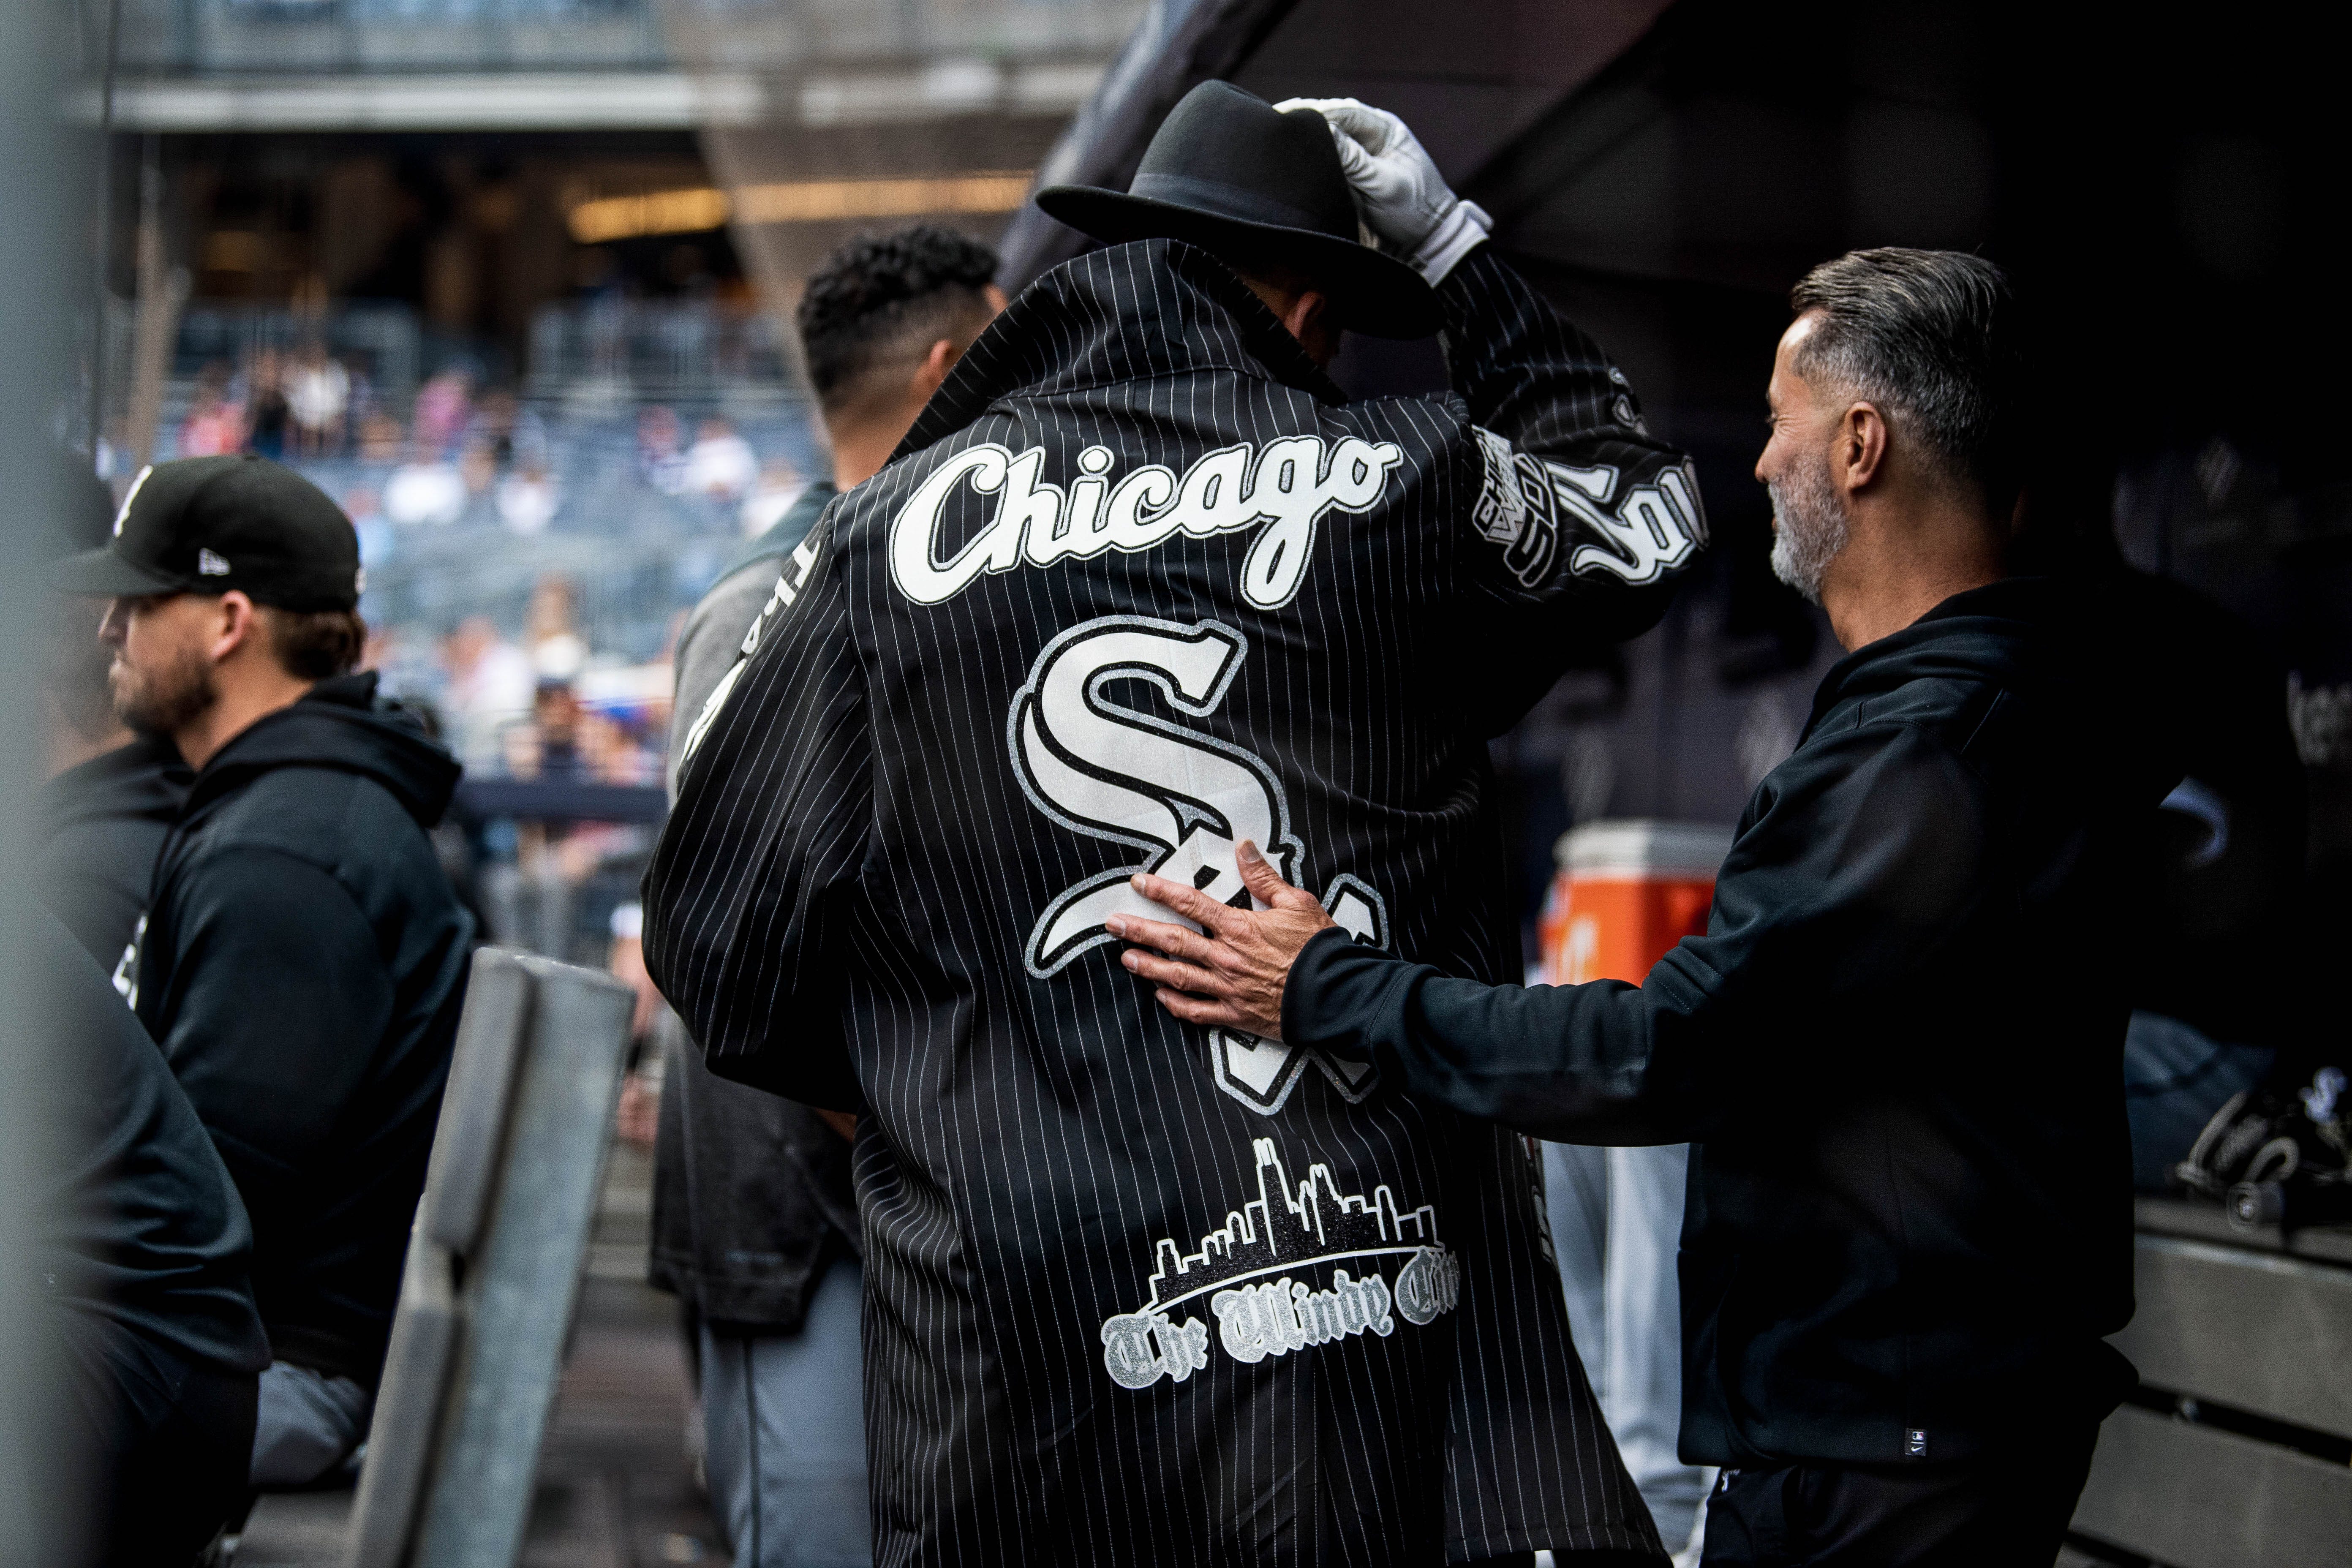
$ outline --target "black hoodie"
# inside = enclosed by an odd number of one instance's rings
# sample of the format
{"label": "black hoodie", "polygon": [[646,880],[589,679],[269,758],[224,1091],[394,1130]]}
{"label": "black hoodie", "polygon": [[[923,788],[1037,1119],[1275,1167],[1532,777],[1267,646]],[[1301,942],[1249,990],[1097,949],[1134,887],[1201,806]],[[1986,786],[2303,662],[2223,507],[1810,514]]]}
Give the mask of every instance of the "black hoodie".
{"label": "black hoodie", "polygon": [[2121,1080],[2126,969],[2157,805],[2182,774],[2155,716],[2134,709],[2140,682],[2101,650],[2089,608],[2050,583],[2026,578],[1954,595],[1916,625],[1853,653],[1825,677],[1800,748],[1758,786],[1721,871],[1707,935],[1683,941],[1637,985],[1517,988],[1451,979],[1325,932],[1308,943],[1283,1003],[1286,1040],[1377,1061],[1425,1096],[1543,1136],[1599,1144],[1695,1140],[1681,1259],[1685,1359],[1681,1448],[1685,1460],[1745,1468],[1800,1460],[1879,1463],[1967,1458],[2061,1422],[2096,1420],[2130,1384],[2129,1366],[2102,1341],[2132,1313],[2130,1171]]}
{"label": "black hoodie", "polygon": [[277,1358],[373,1384],[387,1339],[408,1230],[422,1185],[462,996],[473,931],[426,838],[458,779],[459,764],[402,714],[375,708],[373,675],[324,681],[295,705],[265,717],[230,741],[195,777],[183,817],[163,847],[138,952],[133,1006],[164,1052],[236,1180],[254,1225],[254,1291]]}
{"label": "black hoodie", "polygon": [[[105,973],[79,951],[59,923],[37,914],[12,930],[45,983],[32,988],[30,1016],[16,1017],[26,1058],[41,1065],[17,1090],[30,1096],[54,1144],[33,1210],[38,1216],[33,1268],[71,1346],[85,1359],[105,1364],[140,1361],[140,1342],[156,1343],[187,1362],[232,1373],[258,1372],[268,1353],[247,1282],[251,1228],[220,1159],[153,1047],[108,985]],[[125,1384],[134,1399],[152,1392],[152,1384],[133,1374]]]}
{"label": "black hoodie", "polygon": [[38,815],[42,841],[35,865],[36,885],[43,900],[105,971],[112,974],[133,937],[138,917],[147,905],[152,872],[164,837],[181,811],[193,775],[168,738],[142,737],[56,775],[40,791]]}

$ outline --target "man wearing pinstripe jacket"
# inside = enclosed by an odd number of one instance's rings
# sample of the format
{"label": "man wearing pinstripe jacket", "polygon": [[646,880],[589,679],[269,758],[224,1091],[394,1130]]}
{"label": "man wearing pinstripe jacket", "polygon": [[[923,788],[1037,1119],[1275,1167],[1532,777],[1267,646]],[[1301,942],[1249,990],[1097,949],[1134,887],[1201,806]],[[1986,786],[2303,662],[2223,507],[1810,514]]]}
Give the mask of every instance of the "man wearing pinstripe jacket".
{"label": "man wearing pinstripe jacket", "polygon": [[[782,571],[739,661],[692,724],[677,806],[646,879],[648,964],[719,1074],[862,1118],[855,1159],[868,1256],[864,1327],[877,1553],[882,1563],[1433,1564],[1559,1553],[1587,1565],[1664,1558],[1576,1361],[1527,1147],[1331,1056],[1175,1023],[1122,968],[1106,921],[1145,910],[1129,879],[1145,869],[1245,901],[1234,849],[1250,840],[1365,942],[1494,980],[1517,972],[1516,928],[1485,744],[1547,689],[1573,647],[1651,626],[1706,537],[1690,467],[1646,433],[1623,376],[1484,246],[1485,216],[1433,182],[1348,156],[1312,107],[1285,112],[1210,82],[1171,112],[1129,192],[1048,189],[1040,205],[1110,244],[1040,279],[973,344],[882,473],[838,500]],[[1323,372],[1343,330],[1446,336],[1452,394],[1349,403]],[[1386,204],[1386,252],[1362,244],[1350,179]]]}

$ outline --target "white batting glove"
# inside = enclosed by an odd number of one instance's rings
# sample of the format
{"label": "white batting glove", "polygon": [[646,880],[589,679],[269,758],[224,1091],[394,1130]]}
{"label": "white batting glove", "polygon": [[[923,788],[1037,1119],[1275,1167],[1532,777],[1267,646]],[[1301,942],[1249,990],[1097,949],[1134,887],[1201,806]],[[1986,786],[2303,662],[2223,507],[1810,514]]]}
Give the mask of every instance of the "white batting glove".
{"label": "white batting glove", "polygon": [[1491,219],[1482,208],[1455,195],[1417,139],[1398,116],[1349,99],[1301,99],[1276,103],[1278,111],[1309,108],[1323,116],[1331,128],[1343,169],[1349,180],[1361,219],[1385,251],[1408,262],[1433,287],[1491,231]]}

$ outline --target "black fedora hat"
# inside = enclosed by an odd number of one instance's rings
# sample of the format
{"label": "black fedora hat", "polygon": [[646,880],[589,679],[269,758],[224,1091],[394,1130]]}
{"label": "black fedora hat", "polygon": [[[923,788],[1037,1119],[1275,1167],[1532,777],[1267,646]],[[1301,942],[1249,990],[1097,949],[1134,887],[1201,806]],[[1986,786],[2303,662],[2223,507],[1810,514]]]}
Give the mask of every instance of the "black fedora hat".
{"label": "black fedora hat", "polygon": [[1359,216],[1327,121],[1312,109],[1284,112],[1230,83],[1211,79],[1192,89],[1172,110],[1151,140],[1128,192],[1069,184],[1045,188],[1034,198],[1045,214],[1108,244],[1165,237],[1218,250],[1255,252],[1289,263],[1317,279],[1331,299],[1341,326],[1374,336],[1418,338],[1437,331],[1441,316],[1433,291],[1414,269],[1360,241]]}

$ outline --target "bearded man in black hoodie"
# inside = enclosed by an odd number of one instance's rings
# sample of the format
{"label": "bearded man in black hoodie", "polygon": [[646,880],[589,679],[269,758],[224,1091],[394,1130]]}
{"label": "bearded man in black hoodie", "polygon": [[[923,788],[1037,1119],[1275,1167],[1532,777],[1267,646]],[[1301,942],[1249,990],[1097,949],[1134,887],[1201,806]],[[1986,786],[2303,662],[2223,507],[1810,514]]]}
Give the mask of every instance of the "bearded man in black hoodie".
{"label": "bearded man in black hoodie", "polygon": [[1989,262],[1953,253],[1876,249],[1824,264],[1801,283],[1770,381],[1771,436],[1757,470],[1774,500],[1778,574],[1825,607],[1848,656],[1825,677],[1798,750],[1758,786],[1718,879],[1708,931],[1669,952],[1643,982],[1526,988],[1477,984],[1354,942],[1245,846],[1239,858],[1261,912],[1225,908],[1159,877],[1137,889],[1209,931],[1118,916],[1128,963],[1179,1017],[1371,1063],[1433,1101],[1551,1139],[1609,1145],[1693,1141],[1681,1267],[1685,1354],[1681,1457],[1727,1471],[1707,1513],[1706,1564],[2021,1564],[2051,1562],[2085,1475],[2099,1421],[2132,1384],[2130,1366],[2104,1341],[2132,1315],[2130,1170],[2121,1075],[2135,882],[2181,761],[2084,599],[2050,581],[2004,576],[2018,374],[2007,282]]}
{"label": "bearded man in black hoodie", "polygon": [[251,1478],[257,1486],[314,1480],[347,1457],[364,1435],[454,1040],[474,932],[425,836],[447,805],[459,765],[405,716],[377,705],[373,674],[352,675],[362,646],[357,535],[333,502],[299,476],[257,457],[230,457],[155,465],[134,481],[108,546],[52,567],[52,583],[68,592],[112,599],[100,635],[113,648],[112,691],[126,723],[170,738],[196,777],[158,860],[137,940],[115,978],[171,1065],[233,1176],[254,1225],[253,1284],[274,1363],[262,1378]]}
{"label": "bearded man in black hoodie", "polygon": [[[39,843],[31,882],[43,900],[103,969],[112,973],[129,946],[145,904],[150,877],[163,839],[182,808],[191,774],[168,737],[134,733],[124,726],[111,701],[109,649],[96,637],[100,611],[87,600],[52,595],[44,606],[40,680],[44,697],[47,781],[38,796]],[[105,543],[116,508],[107,486],[80,461],[68,461],[59,479],[68,503],[51,531],[59,555]]]}

